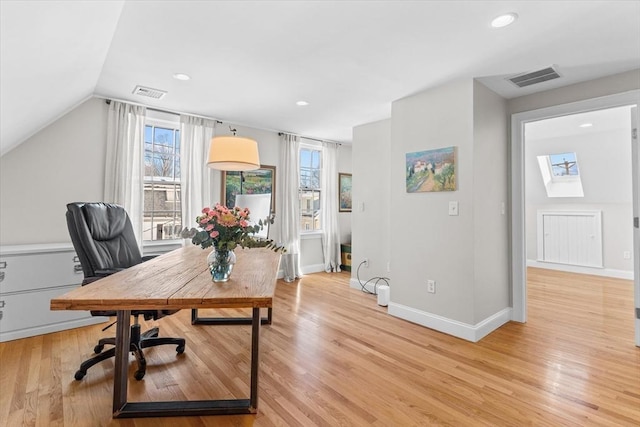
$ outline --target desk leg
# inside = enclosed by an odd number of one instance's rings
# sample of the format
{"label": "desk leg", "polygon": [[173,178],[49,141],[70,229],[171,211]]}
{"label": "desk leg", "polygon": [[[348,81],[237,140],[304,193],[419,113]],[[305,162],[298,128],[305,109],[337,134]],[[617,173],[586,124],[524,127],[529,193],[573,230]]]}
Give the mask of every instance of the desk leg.
{"label": "desk leg", "polygon": [[113,412],[115,418],[124,408],[127,402],[128,370],[130,331],[130,318],[131,312],[127,310],[119,310],[117,314],[115,352],[114,392],[113,399]]}
{"label": "desk leg", "polygon": [[260,308],[253,308],[252,327],[251,362],[250,396],[250,407],[254,413],[257,412],[258,398],[258,381],[259,359],[259,344],[261,320],[260,315]]}

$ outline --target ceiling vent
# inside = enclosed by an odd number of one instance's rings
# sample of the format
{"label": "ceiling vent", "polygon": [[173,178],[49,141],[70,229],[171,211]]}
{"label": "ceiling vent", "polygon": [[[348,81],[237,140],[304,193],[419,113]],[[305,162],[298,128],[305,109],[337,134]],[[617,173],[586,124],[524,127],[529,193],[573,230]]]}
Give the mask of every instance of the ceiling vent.
{"label": "ceiling vent", "polygon": [[543,69],[518,75],[507,79],[520,88],[543,82],[555,79],[560,77],[560,75],[552,66]]}
{"label": "ceiling vent", "polygon": [[168,93],[165,91],[141,86],[137,85],[132,93],[138,95],[152,98],[157,99],[161,99]]}

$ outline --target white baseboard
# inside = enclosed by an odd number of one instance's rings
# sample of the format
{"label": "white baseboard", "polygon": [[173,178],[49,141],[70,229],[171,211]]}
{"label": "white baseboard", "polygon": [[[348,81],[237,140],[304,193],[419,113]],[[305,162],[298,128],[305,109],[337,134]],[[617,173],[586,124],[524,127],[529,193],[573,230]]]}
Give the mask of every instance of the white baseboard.
{"label": "white baseboard", "polygon": [[301,266],[301,273],[304,274],[310,274],[314,273],[323,272],[325,271],[324,264],[314,264],[316,265]]}
{"label": "white baseboard", "polygon": [[109,317],[98,316],[94,317],[90,317],[63,322],[48,325],[38,326],[30,328],[21,329],[8,332],[0,332],[0,342],[4,342],[24,338],[61,331],[105,322],[109,320]]}
{"label": "white baseboard", "polygon": [[390,302],[388,308],[388,313],[396,317],[460,338],[473,342],[477,342],[504,324],[511,320],[512,307],[506,308],[474,325],[468,324],[440,316],[396,303]]}
{"label": "white baseboard", "polygon": [[527,264],[528,267],[533,267],[552,270],[569,272],[581,274],[595,275],[600,276],[616,278],[632,280],[634,279],[634,271],[616,270],[615,269],[587,267],[564,264],[551,263],[528,259]]}

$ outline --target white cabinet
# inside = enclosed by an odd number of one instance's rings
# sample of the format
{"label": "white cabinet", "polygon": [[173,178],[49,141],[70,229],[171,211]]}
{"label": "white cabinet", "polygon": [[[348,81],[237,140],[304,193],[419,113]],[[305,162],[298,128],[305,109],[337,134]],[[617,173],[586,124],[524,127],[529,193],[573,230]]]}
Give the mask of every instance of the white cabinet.
{"label": "white cabinet", "polygon": [[92,317],[88,311],[53,311],[49,309],[50,300],[80,285],[84,276],[72,244],[44,244],[38,245],[5,246],[0,249],[0,342],[47,333],[103,322],[108,319],[101,317]]}

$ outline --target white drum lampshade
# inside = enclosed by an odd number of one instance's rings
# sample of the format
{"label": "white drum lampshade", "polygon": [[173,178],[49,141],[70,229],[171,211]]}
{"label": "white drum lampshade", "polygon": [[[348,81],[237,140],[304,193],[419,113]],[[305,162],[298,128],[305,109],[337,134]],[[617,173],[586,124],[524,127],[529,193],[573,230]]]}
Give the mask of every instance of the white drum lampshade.
{"label": "white drum lampshade", "polygon": [[260,164],[258,147],[256,141],[251,139],[233,136],[216,136],[211,139],[207,166],[214,169],[229,171],[240,171],[255,170],[260,168]]}

